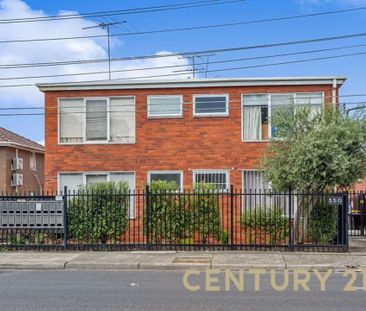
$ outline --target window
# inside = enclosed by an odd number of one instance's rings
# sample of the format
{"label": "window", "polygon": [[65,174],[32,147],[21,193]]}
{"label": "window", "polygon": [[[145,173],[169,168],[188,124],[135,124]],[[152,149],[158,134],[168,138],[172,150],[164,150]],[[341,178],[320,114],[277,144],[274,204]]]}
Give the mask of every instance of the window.
{"label": "window", "polygon": [[64,99],[59,101],[59,127],[60,143],[82,143],[84,135],[84,104],[83,99]]}
{"label": "window", "polygon": [[198,171],[193,171],[193,180],[194,184],[201,183],[207,183],[215,185],[218,190],[228,190],[229,188],[229,172],[225,170],[196,170]]}
{"label": "window", "polygon": [[225,116],[229,115],[228,99],[228,95],[195,95],[194,98],[194,116]]}
{"label": "window", "polygon": [[[251,210],[255,209],[260,210],[267,210],[271,208],[281,208],[281,210],[284,215],[287,215],[289,210],[289,196],[285,193],[272,193],[271,184],[265,180],[263,172],[258,170],[244,170],[243,173],[243,190],[244,194],[242,199],[243,203],[243,208]],[[292,196],[292,214],[293,216],[297,205],[297,196]]]}
{"label": "window", "polygon": [[67,190],[72,192],[78,190],[80,186],[84,184],[84,180],[83,175],[82,173],[61,173],[63,174],[59,174],[59,192],[64,191],[65,185],[67,188]]}
{"label": "window", "polygon": [[80,143],[134,143],[135,139],[135,109],[134,98],[130,97],[113,97],[111,98],[59,99],[59,142],[71,144]]}
{"label": "window", "polygon": [[265,141],[272,137],[276,137],[277,133],[277,129],[271,125],[271,118],[282,109],[290,106],[293,104],[295,108],[298,107],[309,107],[312,115],[322,109],[324,102],[322,93],[318,93],[302,93],[280,94],[257,94],[243,95],[242,102],[242,138],[244,142],[257,141]]}
{"label": "window", "polygon": [[148,181],[149,185],[152,181],[160,181],[175,182],[180,190],[181,189],[183,188],[183,176],[182,172],[176,171],[152,171],[148,173]]}
{"label": "window", "polygon": [[30,155],[30,169],[32,170],[36,170],[36,154],[35,152],[31,152]]}
{"label": "window", "polygon": [[243,105],[243,141],[249,141],[268,140],[268,95],[250,95],[248,96],[244,96]]}
{"label": "window", "polygon": [[135,176],[134,172],[106,172],[102,173],[59,173],[59,180],[58,184],[59,188],[59,191],[63,191],[66,185],[69,192],[78,191],[81,185],[112,181],[117,182],[123,181],[127,183],[129,188],[131,192],[130,201],[129,214],[130,218],[135,218],[135,196],[132,194],[135,189]]}
{"label": "window", "polygon": [[148,96],[148,117],[175,117],[182,116],[182,105],[183,100],[182,96]]}

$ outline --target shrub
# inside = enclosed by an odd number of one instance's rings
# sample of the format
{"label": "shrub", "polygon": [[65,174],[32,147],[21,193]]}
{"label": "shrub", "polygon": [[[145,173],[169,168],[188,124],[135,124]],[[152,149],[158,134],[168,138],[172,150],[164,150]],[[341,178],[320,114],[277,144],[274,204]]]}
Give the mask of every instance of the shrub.
{"label": "shrub", "polygon": [[289,219],[283,213],[283,208],[274,207],[269,209],[259,208],[255,209],[250,212],[245,211],[242,217],[241,222],[242,225],[251,228],[256,228],[260,231],[264,232],[269,235],[270,243],[272,244],[277,242],[282,241],[287,237],[289,233],[288,228],[288,223]]}
{"label": "shrub", "polygon": [[221,228],[219,206],[219,197],[217,194],[216,186],[212,184],[206,183],[199,183],[194,185],[194,190],[195,194],[192,199],[190,203],[190,209],[192,213],[192,217],[194,220],[194,229],[199,233],[201,242],[205,244],[209,236],[213,236],[215,239],[220,240]]}
{"label": "shrub", "polygon": [[309,225],[307,231],[308,238],[313,242],[320,243],[324,244],[332,242],[335,238],[337,234],[337,207],[328,205],[323,202],[318,202],[313,208],[310,215]]}
{"label": "shrub", "polygon": [[125,232],[128,226],[129,218],[130,198],[128,194],[129,189],[127,182],[107,182],[103,183],[98,183],[81,186],[77,195],[71,198],[68,204],[69,237],[79,242],[95,242],[99,241],[105,243],[109,240],[115,241]]}
{"label": "shrub", "polygon": [[[152,181],[150,185],[151,193],[150,197],[149,226],[150,241],[154,243],[159,243],[165,240],[171,242],[179,243],[179,241],[183,241],[191,235],[191,216],[189,211],[185,206],[186,201],[183,195],[178,195],[177,192],[179,189],[178,185],[174,182],[158,181]],[[144,218],[145,227],[146,229],[146,214]]]}

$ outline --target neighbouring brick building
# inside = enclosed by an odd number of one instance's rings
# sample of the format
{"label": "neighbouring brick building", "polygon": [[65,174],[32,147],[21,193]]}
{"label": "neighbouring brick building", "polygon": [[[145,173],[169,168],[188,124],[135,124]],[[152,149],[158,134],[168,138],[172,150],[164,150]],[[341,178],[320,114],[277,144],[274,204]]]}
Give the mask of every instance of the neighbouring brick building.
{"label": "neighbouring brick building", "polygon": [[60,190],[66,185],[70,190],[75,189],[81,184],[110,180],[127,180],[131,189],[141,189],[153,179],[175,180],[181,187],[190,188],[194,182],[204,181],[214,183],[222,189],[232,185],[236,188],[257,189],[266,187],[261,172],[257,170],[268,139],[276,134],[276,129],[270,125],[271,114],[279,107],[293,103],[297,105],[310,105],[314,111],[326,103],[336,105],[339,89],[346,79],[342,77],[292,77],[288,78],[242,78],[175,80],[164,81],[148,80],[77,83],[39,84],[39,89],[45,93],[45,190],[55,191]]}
{"label": "neighbouring brick building", "polygon": [[0,192],[30,192],[37,193],[42,192],[44,180],[44,147],[41,145],[6,129],[0,127]]}

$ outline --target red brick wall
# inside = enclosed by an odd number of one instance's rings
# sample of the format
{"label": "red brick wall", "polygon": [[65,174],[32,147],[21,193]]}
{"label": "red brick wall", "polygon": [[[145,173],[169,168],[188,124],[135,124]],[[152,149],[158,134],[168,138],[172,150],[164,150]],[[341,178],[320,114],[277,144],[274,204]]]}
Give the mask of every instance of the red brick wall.
{"label": "red brick wall", "polygon": [[[103,171],[136,171],[136,187],[140,190],[146,183],[148,170],[183,170],[184,187],[190,187],[192,183],[192,169],[230,169],[230,182],[237,188],[242,188],[241,169],[248,169],[257,168],[266,143],[243,143],[241,129],[241,95],[247,93],[325,92],[326,97],[330,102],[333,88],[329,85],[316,85],[314,86],[284,86],[262,87],[224,87],[165,89],[122,90],[90,91],[67,91],[49,92],[45,93],[46,110],[45,135],[46,148],[45,163],[45,190],[57,191],[57,173],[64,171],[70,172]],[[136,96],[136,143],[131,145],[124,144],[68,145],[58,145],[56,108],[58,97],[82,97],[85,96]],[[147,119],[147,95],[160,95],[171,94],[184,96],[184,102],[192,102],[192,94],[229,94],[230,106],[230,117],[193,117],[191,104],[185,105],[184,118],[160,119]]]}

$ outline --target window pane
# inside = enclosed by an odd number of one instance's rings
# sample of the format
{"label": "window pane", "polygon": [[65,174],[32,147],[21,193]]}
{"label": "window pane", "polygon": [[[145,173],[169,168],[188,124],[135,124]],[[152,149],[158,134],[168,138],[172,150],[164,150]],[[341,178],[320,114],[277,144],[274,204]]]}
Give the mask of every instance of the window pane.
{"label": "window pane", "polygon": [[[277,95],[273,94],[272,96],[271,94],[271,115],[272,119],[277,113],[279,113],[285,109],[291,109],[291,105],[294,105],[294,94]],[[276,137],[277,135],[277,129],[273,124],[271,127],[271,133],[272,137]]]}
{"label": "window pane", "polygon": [[296,106],[299,107],[305,107],[310,109],[310,116],[314,116],[321,111],[322,108],[324,104],[323,101],[323,94],[321,93],[300,93],[296,94]]}
{"label": "window pane", "polygon": [[98,174],[94,175],[86,175],[86,183],[89,184],[102,183],[107,181],[107,175],[101,174]]}
{"label": "window pane", "polygon": [[36,170],[36,154],[35,152],[31,152],[30,157],[30,169],[32,170]]}
{"label": "window pane", "polygon": [[128,206],[129,213],[129,217],[133,219],[133,217],[134,219],[136,214],[135,205],[135,196],[133,195],[133,191],[135,188],[135,180],[134,173],[110,173],[110,181],[118,182],[122,181],[127,182],[128,186],[129,186],[129,190],[131,190],[129,200],[129,208]]}
{"label": "window pane", "polygon": [[83,99],[60,99],[59,104],[59,123],[60,143],[78,143],[83,142],[84,120],[84,116]]}
{"label": "window pane", "polygon": [[107,140],[107,100],[87,100],[86,105],[86,139],[90,141],[97,140]]}
{"label": "window pane", "polygon": [[215,185],[217,189],[224,190],[228,189],[228,186],[227,173],[223,171],[223,172],[202,171],[198,171],[200,172],[194,172],[195,182],[196,183],[207,183]]}
{"label": "window pane", "polygon": [[133,143],[135,140],[135,105],[134,98],[110,98],[110,142]]}
{"label": "window pane", "polygon": [[135,184],[134,186],[135,181],[134,177],[134,173],[111,173],[110,176],[110,181],[117,182],[118,182],[122,181],[127,182],[128,185],[130,190],[134,190],[135,188]]}
{"label": "window pane", "polygon": [[66,174],[60,174],[59,177],[59,191],[64,191],[64,187],[67,186],[67,190],[70,191],[77,191],[79,188],[83,183],[83,174],[78,174],[80,173],[71,174],[73,173],[68,174],[64,173]]}
{"label": "window pane", "polygon": [[245,141],[268,140],[268,95],[249,95],[243,97],[243,115],[242,119],[243,125],[243,140]]}
{"label": "window pane", "polygon": [[175,182],[180,189],[181,187],[181,174],[179,173],[151,173],[150,176],[150,182],[153,181],[160,181]]}
{"label": "window pane", "polygon": [[195,113],[198,114],[226,114],[228,113],[227,106],[227,100],[226,96],[215,96],[205,97],[201,96],[203,97],[196,97],[195,100]]}
{"label": "window pane", "polygon": [[149,108],[149,116],[178,116],[182,115],[181,102],[181,97],[177,96],[151,96],[153,97],[149,97],[148,110]]}

